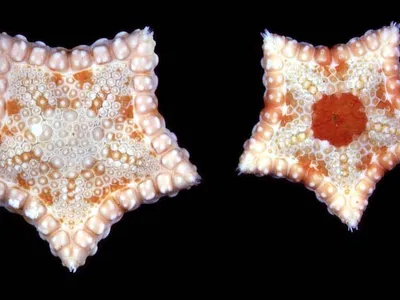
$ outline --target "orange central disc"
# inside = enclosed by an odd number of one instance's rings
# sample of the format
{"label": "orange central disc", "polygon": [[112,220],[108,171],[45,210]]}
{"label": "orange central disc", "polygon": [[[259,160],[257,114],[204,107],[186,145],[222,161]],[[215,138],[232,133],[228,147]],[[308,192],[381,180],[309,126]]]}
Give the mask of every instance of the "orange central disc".
{"label": "orange central disc", "polygon": [[339,96],[333,95],[324,95],[322,99],[313,104],[312,127],[314,137],[322,140],[326,140],[331,144],[338,147],[347,145],[352,142],[353,138],[358,136],[366,129],[367,118],[362,104],[358,98],[351,94],[347,93]]}

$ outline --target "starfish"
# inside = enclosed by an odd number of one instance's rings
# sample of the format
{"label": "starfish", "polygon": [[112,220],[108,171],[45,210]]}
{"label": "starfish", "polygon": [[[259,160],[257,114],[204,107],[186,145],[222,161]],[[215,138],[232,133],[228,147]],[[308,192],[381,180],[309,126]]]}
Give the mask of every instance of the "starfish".
{"label": "starfish", "polygon": [[259,121],[253,129],[251,136],[244,145],[244,150],[240,158],[239,169],[241,173],[267,175],[296,182],[301,182],[309,189],[315,192],[318,199],[326,204],[329,212],[338,217],[351,230],[357,228],[376,184],[386,172],[394,168],[400,161],[400,105],[399,50],[399,28],[395,23],[377,30],[367,31],[363,36],[353,38],[345,44],[339,44],[333,47],[312,45],[266,31],[264,35],[262,66],[264,70],[263,82],[266,89],[264,96],[265,106],[260,115]]}
{"label": "starfish", "polygon": [[147,28],[130,33],[121,32],[112,40],[100,39],[91,46],[79,46],[73,49],[51,48],[41,42],[31,43],[21,35],[11,37],[4,33],[0,35],[0,205],[12,212],[21,214],[25,220],[36,227],[41,237],[49,242],[51,252],[62,260],[62,264],[74,272],[85,263],[88,256],[96,254],[98,242],[107,236],[111,226],[120,220],[124,213],[136,209],[142,204],[154,203],[164,195],[173,196],[183,189],[188,189],[201,181],[196,168],[190,161],[188,151],[179,147],[176,136],[165,127],[165,121],[158,110],[158,101],[156,97],[157,79],[154,69],[158,63],[158,56],[154,53],[155,43],[152,32]]}

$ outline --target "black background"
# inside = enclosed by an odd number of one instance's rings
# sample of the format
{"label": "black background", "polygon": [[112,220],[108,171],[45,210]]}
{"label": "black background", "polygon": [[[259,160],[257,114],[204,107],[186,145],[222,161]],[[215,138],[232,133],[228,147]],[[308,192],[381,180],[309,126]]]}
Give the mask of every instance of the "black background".
{"label": "black background", "polygon": [[232,5],[220,7],[209,5],[171,5],[154,13],[158,6],[153,3],[140,7],[109,3],[88,9],[68,8],[67,4],[54,4],[48,12],[40,12],[40,5],[15,13],[6,14],[0,20],[0,30],[12,35],[23,34],[31,41],[41,40],[52,46],[72,47],[82,44],[90,44],[101,37],[112,38],[120,31],[130,31],[148,26],[153,30],[160,62],[156,70],[159,80],[158,94],[160,111],[166,120],[167,127],[177,135],[180,145],[188,150],[202,178],[201,184],[187,191],[181,191],[176,198],[164,198],[156,204],[144,206],[128,214],[112,228],[110,236],[99,243],[99,252],[73,275],[50,253],[47,242],[40,239],[35,229],[18,216],[0,209],[0,274],[3,286],[21,293],[27,284],[34,283],[37,287],[64,286],[68,290],[85,285],[89,290],[105,288],[130,291],[133,297],[144,286],[146,292],[165,291],[164,287],[177,291],[190,287],[188,297],[201,292],[212,295],[211,291],[259,291],[264,293],[273,280],[287,284],[304,280],[314,289],[315,279],[322,280],[322,287],[349,285],[359,289],[366,289],[365,279],[380,277],[388,270],[397,271],[399,256],[399,166],[387,174],[378,184],[357,231],[351,233],[339,220],[328,213],[324,204],[317,201],[313,192],[307,190],[301,185],[270,177],[238,176],[237,168],[239,157],[263,106],[261,33],[264,29],[317,45],[331,46],[361,35],[367,30],[389,25],[391,21],[400,21],[399,14],[385,7],[381,12],[377,4],[368,12],[344,9],[340,4],[313,6],[309,4],[280,6],[255,4],[253,9]]}

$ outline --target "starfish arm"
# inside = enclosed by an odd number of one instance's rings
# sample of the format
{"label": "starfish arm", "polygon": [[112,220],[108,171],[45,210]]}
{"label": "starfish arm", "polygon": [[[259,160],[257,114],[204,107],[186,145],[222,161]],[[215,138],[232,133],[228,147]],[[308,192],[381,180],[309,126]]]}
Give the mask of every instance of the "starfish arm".
{"label": "starfish arm", "polygon": [[11,37],[5,34],[0,36],[0,205],[12,212],[21,214],[25,220],[36,227],[41,237],[49,242],[51,252],[60,258],[63,264],[74,272],[85,263],[87,257],[96,253],[98,243],[109,234],[111,226],[120,220],[125,213],[137,209],[140,205],[154,203],[164,196],[175,196],[180,190],[189,188],[199,183],[200,179],[195,166],[190,163],[188,151],[179,147],[176,136],[166,128],[165,121],[158,110],[158,101],[155,94],[158,80],[154,70],[158,62],[153,35],[149,28],[130,33],[120,33],[112,40],[100,39],[91,46],[80,46],[73,49],[51,48],[41,43],[31,43],[21,36]]}

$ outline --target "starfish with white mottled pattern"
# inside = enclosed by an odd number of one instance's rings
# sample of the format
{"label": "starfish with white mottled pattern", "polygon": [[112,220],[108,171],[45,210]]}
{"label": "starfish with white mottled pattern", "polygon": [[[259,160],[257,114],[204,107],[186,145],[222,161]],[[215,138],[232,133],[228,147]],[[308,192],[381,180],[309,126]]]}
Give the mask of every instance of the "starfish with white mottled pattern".
{"label": "starfish with white mottled pattern", "polygon": [[30,43],[22,36],[11,37],[4,33],[0,35],[0,205],[12,212],[21,214],[29,223],[35,225],[41,237],[49,242],[52,253],[60,257],[64,266],[73,271],[85,263],[87,256],[96,254],[98,242],[107,236],[111,226],[119,220],[125,212],[136,209],[143,203],[153,203],[165,195],[174,196],[180,190],[189,188],[200,181],[195,166],[189,162],[189,153],[178,146],[176,136],[165,128],[165,123],[157,108],[158,104],[155,94],[157,79],[154,70],[159,58],[154,52],[155,43],[152,32],[145,28],[129,34],[122,32],[111,41],[102,38],[90,47],[80,46],[73,49],[51,48],[40,42]]}
{"label": "starfish with white mottled pattern", "polygon": [[300,43],[290,38],[266,32],[264,36],[264,54],[262,65],[265,71],[264,84],[267,89],[264,98],[265,106],[249,140],[245,142],[244,151],[240,159],[239,168],[242,173],[265,175],[269,174],[297,182],[302,182],[310,189],[316,192],[318,199],[326,203],[330,212],[336,215],[351,229],[357,227],[377,182],[400,161],[400,105],[399,50],[399,28],[395,23],[375,31],[369,30],[360,38],[353,38],[346,44],[340,44],[331,48]]}

